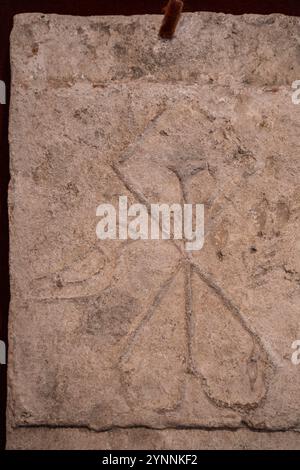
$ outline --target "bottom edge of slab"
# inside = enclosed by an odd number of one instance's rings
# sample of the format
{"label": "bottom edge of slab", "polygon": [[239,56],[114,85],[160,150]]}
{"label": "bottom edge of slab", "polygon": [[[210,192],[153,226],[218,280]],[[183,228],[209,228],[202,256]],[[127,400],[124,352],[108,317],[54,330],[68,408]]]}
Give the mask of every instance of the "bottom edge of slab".
{"label": "bottom edge of slab", "polygon": [[167,449],[214,450],[231,449],[235,450],[252,449],[273,449],[300,450],[300,432],[294,431],[258,432],[245,429],[233,430],[183,430],[179,429],[157,430],[140,428],[130,429],[117,429],[97,433],[82,429],[17,428],[8,430],[6,450],[120,450],[158,450]]}

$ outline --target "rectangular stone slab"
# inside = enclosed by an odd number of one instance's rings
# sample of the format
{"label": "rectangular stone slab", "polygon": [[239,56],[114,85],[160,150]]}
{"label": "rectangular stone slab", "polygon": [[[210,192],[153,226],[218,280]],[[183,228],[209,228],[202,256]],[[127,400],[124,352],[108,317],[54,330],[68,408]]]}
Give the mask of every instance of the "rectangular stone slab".
{"label": "rectangular stone slab", "polygon": [[174,428],[159,430],[142,428],[130,429],[120,429],[116,428],[109,431],[95,432],[85,429],[79,429],[49,428],[45,427],[37,428],[21,428],[14,429],[8,437],[10,449],[19,450],[25,449],[32,450],[75,450],[79,448],[83,450],[121,450],[125,449],[136,450],[166,450],[170,449],[191,450],[225,450],[229,449],[238,450],[254,449],[279,450],[299,450],[300,436],[299,432],[290,431],[268,432],[256,432],[245,429],[235,430],[225,430],[215,429],[211,430],[191,429],[178,429]]}
{"label": "rectangular stone slab", "polygon": [[[172,42],[158,39],[161,16],[87,17],[29,14],[16,15],[11,40],[12,88],[10,118],[11,181],[9,191],[11,300],[9,324],[9,349],[8,448],[45,446],[45,427],[64,434],[64,445],[83,447],[97,446],[98,440],[86,435],[134,427],[161,429],[154,447],[164,446],[166,433],[170,433],[169,446],[177,447],[172,434],[178,427],[188,436],[192,427],[199,430],[200,447],[208,445],[203,429],[215,432],[220,446],[240,447],[227,433],[238,429],[257,447],[253,432],[278,432],[278,443],[284,431],[292,430],[290,447],[297,445],[300,416],[300,373],[291,360],[293,342],[299,338],[299,285],[300,273],[299,238],[299,137],[300,107],[292,103],[292,82],[300,77],[299,49],[300,19],[279,15],[261,16],[196,13],[183,15]],[[119,196],[125,195],[131,203],[203,203],[205,207],[205,240],[203,248],[188,255],[180,240],[98,240],[96,236],[96,208],[101,202],[118,206]],[[267,433],[260,446],[271,445]],[[130,447],[131,437],[121,445]]]}

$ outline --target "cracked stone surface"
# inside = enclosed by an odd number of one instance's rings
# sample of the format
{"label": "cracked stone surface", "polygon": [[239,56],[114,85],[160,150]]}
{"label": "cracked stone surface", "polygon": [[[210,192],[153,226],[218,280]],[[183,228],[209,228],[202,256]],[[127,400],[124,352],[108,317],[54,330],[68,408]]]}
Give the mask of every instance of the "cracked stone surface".
{"label": "cracked stone surface", "polygon": [[[8,448],[255,448],[300,448],[300,368],[291,363],[291,344],[300,337],[299,309],[300,277],[299,234],[300,107],[292,104],[292,82],[300,77],[300,19],[279,15],[250,15],[236,16],[208,13],[183,14],[173,41],[161,41],[157,35],[162,16],[88,17],[28,14],[16,15],[11,40],[12,85],[10,124],[11,181],[9,193],[11,298],[9,336]],[[129,203],[205,203],[205,241],[202,250],[187,253],[179,240],[97,240],[96,235],[96,206],[107,201],[117,206],[120,195],[127,195]]]}

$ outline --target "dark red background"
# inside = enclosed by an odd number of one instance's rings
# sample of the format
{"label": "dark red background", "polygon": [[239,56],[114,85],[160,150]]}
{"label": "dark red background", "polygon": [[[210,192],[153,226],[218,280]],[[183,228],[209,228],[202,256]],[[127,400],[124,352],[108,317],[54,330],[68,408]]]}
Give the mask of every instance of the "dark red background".
{"label": "dark red background", "polygon": [[[60,0],[46,0],[42,2],[37,0],[0,0],[0,79],[5,81],[7,89],[7,105],[0,105],[0,290],[0,339],[7,342],[7,329],[9,298],[8,250],[9,246],[7,204],[7,188],[9,180],[8,116],[10,79],[9,56],[9,37],[13,21],[13,16],[18,13],[27,12],[36,12],[80,15],[84,16],[91,15],[105,15],[156,14],[160,13],[167,0]],[[236,14],[251,13],[267,14],[276,12],[291,15],[300,16],[300,0],[185,0],[184,11],[212,11]],[[0,448],[4,448],[5,442],[5,417],[6,395],[6,366],[0,365]]]}

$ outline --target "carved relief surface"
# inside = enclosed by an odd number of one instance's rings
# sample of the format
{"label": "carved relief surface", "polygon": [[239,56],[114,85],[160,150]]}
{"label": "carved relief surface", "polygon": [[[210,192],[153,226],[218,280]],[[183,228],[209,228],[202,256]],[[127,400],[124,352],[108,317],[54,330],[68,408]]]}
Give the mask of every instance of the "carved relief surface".
{"label": "carved relief surface", "polygon": [[[10,127],[11,177],[9,197],[11,284],[8,423],[11,430],[50,427],[56,429],[74,428],[99,432],[125,427],[224,429],[275,431],[298,430],[300,421],[300,370],[291,362],[292,342],[299,339],[300,249],[299,240],[300,106],[293,105],[291,83],[300,77],[298,36],[300,32],[299,19],[275,15],[234,17],[226,14],[184,14],[171,43],[157,39],[160,17],[93,17],[87,18],[34,14],[16,16],[11,49],[13,76]],[[118,206],[119,196],[128,196],[128,203],[205,204],[205,238],[202,250],[187,252],[182,240],[99,240],[96,236],[96,208],[101,202]]]}

